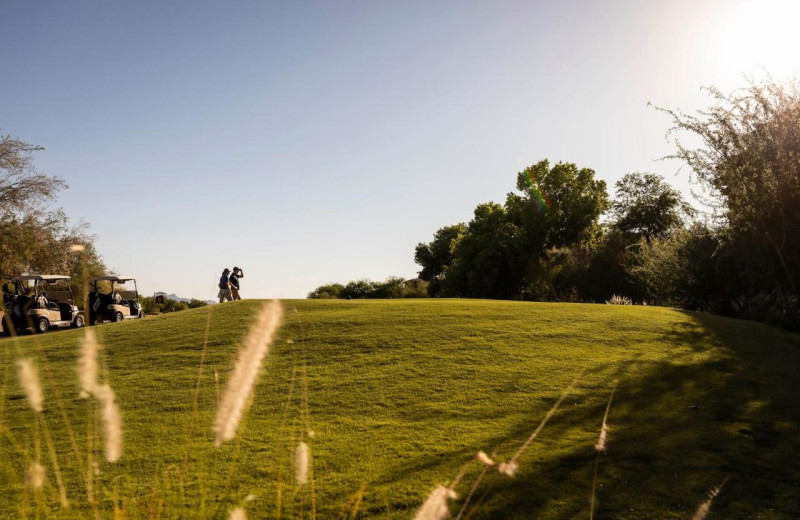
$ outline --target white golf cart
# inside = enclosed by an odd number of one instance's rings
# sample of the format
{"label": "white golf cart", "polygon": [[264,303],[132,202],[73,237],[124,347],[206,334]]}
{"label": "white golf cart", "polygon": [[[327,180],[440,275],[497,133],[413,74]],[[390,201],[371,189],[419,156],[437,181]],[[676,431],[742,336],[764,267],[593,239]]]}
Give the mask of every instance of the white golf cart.
{"label": "white golf cart", "polygon": [[139,301],[138,289],[135,278],[122,276],[106,275],[97,277],[92,280],[89,295],[89,324],[95,324],[98,320],[105,321],[119,322],[130,319],[143,318],[145,315]]}
{"label": "white golf cart", "polygon": [[44,333],[54,327],[71,327],[76,328],[84,326],[84,314],[75,306],[69,276],[59,275],[26,275],[16,277],[3,285],[3,299],[7,314],[3,318],[2,329],[8,335],[13,327],[15,333],[21,333],[30,328],[38,333]]}

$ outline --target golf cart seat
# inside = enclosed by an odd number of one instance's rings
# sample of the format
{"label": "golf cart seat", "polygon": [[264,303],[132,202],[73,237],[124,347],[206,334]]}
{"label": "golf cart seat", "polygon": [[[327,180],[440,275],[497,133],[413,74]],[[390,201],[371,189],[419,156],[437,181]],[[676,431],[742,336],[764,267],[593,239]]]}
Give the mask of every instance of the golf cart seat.
{"label": "golf cart seat", "polygon": [[41,296],[36,297],[34,301],[34,307],[37,308],[43,309],[47,309],[49,305],[49,303],[47,299],[44,295],[39,295]]}

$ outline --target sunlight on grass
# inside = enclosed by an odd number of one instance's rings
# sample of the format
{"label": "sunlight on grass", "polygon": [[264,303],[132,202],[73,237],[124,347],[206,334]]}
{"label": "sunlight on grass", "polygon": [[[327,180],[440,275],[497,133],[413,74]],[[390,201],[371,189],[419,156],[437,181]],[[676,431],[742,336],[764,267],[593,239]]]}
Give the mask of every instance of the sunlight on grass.
{"label": "sunlight on grass", "polygon": [[[215,448],[214,417],[241,345],[262,303],[246,301],[93,328],[104,347],[98,359],[100,376],[115,392],[124,427],[124,453],[116,464],[104,461],[102,426],[92,400],[81,399],[78,367],[80,330],[1,340],[0,412],[0,517],[91,517],[94,503],[100,517],[165,518],[226,517],[239,506],[252,518],[413,518],[428,495],[440,485],[459,494],[448,509],[462,518],[570,518],[576,515],[597,518],[690,518],[714,486],[729,478],[710,510],[724,517],[790,518],[800,505],[793,485],[800,477],[797,469],[784,463],[800,455],[794,369],[800,361],[798,336],[764,326],[705,315],[651,307],[447,300],[405,301],[302,301],[284,301],[285,321],[262,365],[259,383],[246,402],[249,407],[234,439]],[[15,361],[24,357],[37,364],[42,382],[43,412],[34,415],[17,380]],[[26,474],[36,462],[45,469],[42,488],[25,485]],[[616,380],[607,444],[596,449]],[[496,471],[503,461],[519,464],[513,478]],[[70,509],[64,509],[55,472],[56,463]],[[481,450],[488,461],[474,460]]]}

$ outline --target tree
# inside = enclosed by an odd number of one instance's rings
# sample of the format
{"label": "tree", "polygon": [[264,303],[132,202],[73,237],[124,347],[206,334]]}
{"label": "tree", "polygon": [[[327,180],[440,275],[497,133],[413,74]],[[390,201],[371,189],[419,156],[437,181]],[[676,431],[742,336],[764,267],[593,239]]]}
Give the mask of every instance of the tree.
{"label": "tree", "polygon": [[344,286],[340,284],[336,283],[330,283],[332,284],[323,285],[316,288],[315,290],[308,293],[307,298],[312,299],[326,299],[339,298]]}
{"label": "tree", "polygon": [[584,242],[590,239],[594,233],[600,215],[608,208],[608,197],[605,181],[594,179],[595,172],[588,168],[579,168],[573,163],[558,163],[551,167],[549,161],[545,159],[529,167],[517,174],[517,188],[523,195],[511,193],[507,196],[506,207],[512,221],[525,229],[527,241],[526,248],[531,255],[538,255],[550,248],[566,247]]}
{"label": "tree", "polygon": [[509,220],[505,207],[495,203],[487,203],[478,205],[464,235],[455,247],[456,259],[441,282],[442,296],[509,299],[519,295],[519,285],[525,261],[522,249],[524,242],[523,230]]}
{"label": "tree", "polygon": [[[54,200],[58,192],[67,186],[62,179],[38,173],[33,165],[33,154],[43,148],[9,136],[0,136],[0,281],[25,273],[45,273],[68,274],[77,280],[102,274],[107,270],[93,244],[94,238],[89,232],[88,225],[83,222],[73,226],[63,210],[45,210],[45,203]],[[83,287],[82,283],[75,283],[76,302],[83,303]],[[82,252],[75,252],[73,246],[81,246]]]}
{"label": "tree", "polygon": [[598,233],[598,218],[608,205],[605,181],[594,179],[594,171],[571,163],[559,163],[551,167],[549,161],[543,160],[517,174],[517,187],[521,194],[509,193],[504,206],[494,203],[480,204],[475,210],[473,219],[466,226],[462,224],[440,228],[431,244],[419,244],[415,251],[415,261],[423,267],[420,278],[430,281],[429,295],[495,298],[527,298],[542,294],[535,287],[545,273],[542,263],[549,249],[590,244]]}
{"label": "tree", "polygon": [[684,201],[679,192],[664,181],[663,177],[650,173],[629,173],[616,183],[616,197],[611,206],[611,212],[615,219],[614,227],[622,232],[643,237],[648,243],[653,238],[660,238],[668,236],[683,226],[687,216],[693,215],[693,210],[689,204]]}
{"label": "tree", "polygon": [[428,295],[437,297],[442,292],[441,283],[446,271],[453,266],[455,248],[466,232],[467,227],[463,222],[455,225],[443,227],[436,231],[434,238],[430,243],[419,243],[415,248],[414,261],[423,268],[419,273],[419,278],[428,282]]}
{"label": "tree", "polygon": [[62,179],[45,175],[37,172],[33,164],[33,156],[34,152],[43,150],[43,147],[27,143],[17,138],[6,135],[0,137],[0,214],[7,214],[13,212],[23,212],[33,209],[38,208],[41,203],[54,199],[58,192],[67,186]]}
{"label": "tree", "polygon": [[797,294],[797,278],[800,273],[800,123],[800,87],[797,81],[780,84],[768,78],[759,82],[751,80],[748,87],[726,94],[715,88],[708,89],[716,104],[692,116],[676,110],[658,109],[671,116],[673,123],[672,133],[687,132],[700,139],[701,147],[686,146],[677,138],[673,139],[677,150],[670,158],[682,159],[691,167],[697,181],[707,189],[720,209],[733,241],[746,241],[754,248],[766,248],[771,252],[772,264],[759,266],[763,277],[779,282]]}
{"label": "tree", "polygon": [[522,194],[510,193],[507,197],[506,206],[510,221],[523,230],[524,237],[519,249],[524,261],[518,291],[522,297],[538,299],[542,293],[537,286],[546,274],[547,250],[569,247],[589,247],[599,234],[599,216],[609,207],[605,181],[594,179],[595,172],[588,168],[579,168],[573,163],[558,163],[551,167],[548,160],[542,160],[517,174],[517,188]]}

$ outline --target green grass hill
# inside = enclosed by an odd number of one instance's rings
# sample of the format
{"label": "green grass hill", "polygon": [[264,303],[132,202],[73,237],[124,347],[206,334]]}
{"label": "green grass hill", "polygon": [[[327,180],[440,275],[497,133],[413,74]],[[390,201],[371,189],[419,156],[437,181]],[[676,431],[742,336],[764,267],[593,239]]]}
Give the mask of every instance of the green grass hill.
{"label": "green grass hill", "polygon": [[[231,508],[243,504],[250,518],[346,518],[363,495],[354,518],[409,519],[435,485],[450,483],[480,449],[501,461],[510,459],[576,377],[577,383],[521,459],[514,479],[489,470],[476,488],[463,518],[587,519],[594,472],[597,468],[596,519],[689,519],[711,489],[726,481],[707,518],[800,518],[800,336],[762,325],[666,308],[434,299],[374,301],[283,301],[287,319],[263,366],[261,379],[237,439],[215,449],[211,430],[219,394],[224,388],[239,345],[261,302],[236,302],[95,328],[103,344],[102,372],[116,392],[124,424],[124,455],[116,465],[103,462],[96,422],[90,420],[91,400],[79,399],[76,371],[80,330],[0,340],[0,518],[92,518],[86,483],[91,482],[101,518],[226,518]],[[38,425],[19,385],[14,360],[25,356],[34,359],[42,375],[45,410]],[[292,453],[303,427],[306,387],[313,461],[313,488],[295,484]],[[49,475],[42,492],[37,494],[24,487],[25,469],[38,454]],[[454,519],[482,468],[477,462],[468,467],[451,507]],[[608,450],[597,456],[594,447],[615,381],[616,389],[608,418]],[[70,505],[68,512],[60,509],[51,451],[55,451]],[[195,388],[199,388],[197,411],[193,410]],[[87,466],[88,453],[101,463]]]}

